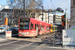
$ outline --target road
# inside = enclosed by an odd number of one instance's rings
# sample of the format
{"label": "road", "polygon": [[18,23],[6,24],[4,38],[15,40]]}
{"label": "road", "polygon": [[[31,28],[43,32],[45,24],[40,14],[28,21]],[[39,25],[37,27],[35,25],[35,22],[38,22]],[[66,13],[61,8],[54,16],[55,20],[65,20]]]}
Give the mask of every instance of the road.
{"label": "road", "polygon": [[[8,38],[7,40],[1,41],[0,42],[0,50],[73,50],[71,49],[65,49],[60,46],[62,45],[54,45],[54,46],[53,48],[53,43],[49,42],[51,35],[53,37],[54,34],[53,33],[51,34],[40,36],[37,38],[28,38],[20,37],[16,37]],[[53,41],[52,40],[52,42],[53,42]]]}
{"label": "road", "polygon": [[70,49],[57,48],[53,48],[52,46],[49,46],[51,45],[47,43],[47,44],[43,42],[34,42],[23,40],[9,40],[8,38],[8,40],[0,42],[0,50],[72,50]]}

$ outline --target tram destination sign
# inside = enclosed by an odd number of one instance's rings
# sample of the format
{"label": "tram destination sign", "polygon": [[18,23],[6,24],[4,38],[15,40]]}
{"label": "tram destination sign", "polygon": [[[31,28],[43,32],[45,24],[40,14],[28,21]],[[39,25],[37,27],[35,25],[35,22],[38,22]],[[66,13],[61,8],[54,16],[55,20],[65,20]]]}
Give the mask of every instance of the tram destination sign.
{"label": "tram destination sign", "polygon": [[20,22],[30,21],[30,19],[20,19]]}

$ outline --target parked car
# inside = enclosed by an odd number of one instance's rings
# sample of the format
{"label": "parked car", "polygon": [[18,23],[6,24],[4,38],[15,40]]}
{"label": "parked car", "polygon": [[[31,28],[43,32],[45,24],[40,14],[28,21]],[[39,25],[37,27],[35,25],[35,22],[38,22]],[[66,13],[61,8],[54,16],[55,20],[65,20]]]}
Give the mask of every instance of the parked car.
{"label": "parked car", "polygon": [[6,29],[5,27],[0,27],[0,33],[5,33]]}
{"label": "parked car", "polygon": [[18,27],[11,27],[13,28],[8,28],[14,33],[18,33]]}
{"label": "parked car", "polygon": [[18,27],[13,27],[8,29],[12,31],[12,36],[18,35]]}

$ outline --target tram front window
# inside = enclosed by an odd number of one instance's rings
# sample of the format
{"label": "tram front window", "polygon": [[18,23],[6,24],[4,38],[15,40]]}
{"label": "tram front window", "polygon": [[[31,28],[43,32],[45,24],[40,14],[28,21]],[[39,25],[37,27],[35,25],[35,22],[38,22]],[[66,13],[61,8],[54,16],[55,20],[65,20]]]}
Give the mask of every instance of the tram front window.
{"label": "tram front window", "polygon": [[25,19],[20,19],[20,29],[29,29],[29,20]]}

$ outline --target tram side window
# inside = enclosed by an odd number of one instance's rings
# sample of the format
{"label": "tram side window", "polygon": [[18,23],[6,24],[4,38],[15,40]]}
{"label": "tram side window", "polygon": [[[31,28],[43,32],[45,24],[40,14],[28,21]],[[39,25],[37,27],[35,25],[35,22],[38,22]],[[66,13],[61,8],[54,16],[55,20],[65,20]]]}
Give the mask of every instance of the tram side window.
{"label": "tram side window", "polygon": [[38,25],[38,29],[40,29],[40,25]]}
{"label": "tram side window", "polygon": [[49,29],[51,29],[51,26],[49,26]]}
{"label": "tram side window", "polygon": [[35,25],[35,31],[36,29],[36,23]]}
{"label": "tram side window", "polygon": [[49,27],[48,25],[48,29],[49,31]]}
{"label": "tram side window", "polygon": [[44,25],[42,25],[42,29],[44,32]]}
{"label": "tram side window", "polygon": [[43,24],[42,27],[43,29]]}
{"label": "tram side window", "polygon": [[31,22],[30,29],[31,31],[33,28],[33,24]]}
{"label": "tram side window", "polygon": [[41,29],[42,31],[42,25],[40,25]]}
{"label": "tram side window", "polygon": [[46,30],[49,30],[49,26],[46,26]]}
{"label": "tram side window", "polygon": [[47,31],[47,27],[46,25],[46,29]]}
{"label": "tram side window", "polygon": [[38,27],[38,23],[36,26]]}

